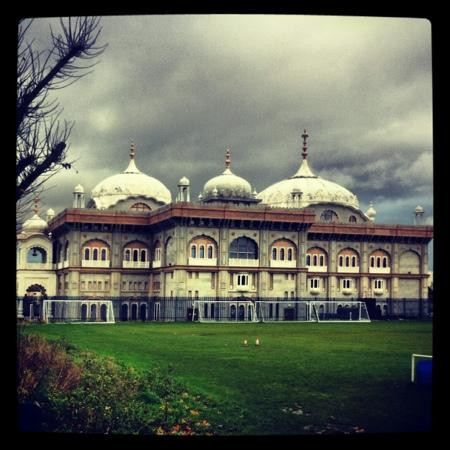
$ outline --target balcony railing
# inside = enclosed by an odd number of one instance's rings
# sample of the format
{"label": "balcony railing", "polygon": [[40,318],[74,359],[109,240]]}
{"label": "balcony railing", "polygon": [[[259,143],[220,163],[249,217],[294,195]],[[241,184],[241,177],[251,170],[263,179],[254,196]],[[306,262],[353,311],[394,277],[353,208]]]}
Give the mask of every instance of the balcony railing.
{"label": "balcony railing", "polygon": [[148,269],[150,266],[150,262],[148,261],[129,261],[123,260],[122,262],[122,266],[123,268],[142,269]]}
{"label": "balcony railing", "polygon": [[359,266],[353,267],[349,267],[339,266],[338,265],[337,272],[344,273],[358,273],[360,272],[360,268]]}
{"label": "balcony railing", "polygon": [[294,268],[298,265],[297,264],[296,260],[270,260],[270,267],[285,268]]}
{"label": "balcony railing", "polygon": [[315,265],[317,266],[307,266],[309,272],[327,272],[328,269],[327,266],[319,266]]}
{"label": "balcony railing", "polygon": [[259,265],[259,259],[247,259],[233,258],[229,258],[229,266],[251,267],[258,267]]}
{"label": "balcony railing", "polygon": [[369,267],[369,273],[383,274],[387,274],[391,273],[391,268],[389,267],[384,267],[386,268],[380,267]]}
{"label": "balcony railing", "polygon": [[213,266],[217,265],[217,258],[195,258],[189,257],[188,262],[189,265],[206,266]]}
{"label": "balcony railing", "polygon": [[102,268],[106,268],[110,267],[110,261],[108,260],[103,261],[101,260],[84,260],[84,258],[81,262],[81,266],[83,267]]}

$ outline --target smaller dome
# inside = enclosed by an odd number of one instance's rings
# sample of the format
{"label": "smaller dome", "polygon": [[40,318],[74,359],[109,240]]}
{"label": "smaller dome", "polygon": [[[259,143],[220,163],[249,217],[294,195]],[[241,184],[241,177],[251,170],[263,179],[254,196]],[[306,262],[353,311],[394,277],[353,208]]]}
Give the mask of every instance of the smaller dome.
{"label": "smaller dome", "polygon": [[415,212],[416,213],[422,213],[424,212],[424,208],[422,206],[418,205],[417,207],[416,205]]}
{"label": "smaller dome", "polygon": [[178,185],[179,186],[189,186],[190,184],[190,182],[188,178],[184,176],[179,180]]}
{"label": "smaller dome", "polygon": [[39,217],[36,213],[31,218],[25,221],[22,227],[22,231],[31,232],[43,232],[48,226],[47,222]]}
{"label": "smaller dome", "polygon": [[230,149],[227,149],[226,154],[225,165],[226,167],[223,173],[214,177],[205,183],[202,193],[202,200],[208,202],[209,200],[231,202],[235,201],[249,203],[255,203],[259,202],[253,194],[251,186],[249,182],[233,173],[230,168],[231,164],[231,153]]}
{"label": "smaller dome", "polygon": [[77,184],[74,188],[73,194],[74,193],[83,193],[85,192],[83,186],[81,184]]}
{"label": "smaller dome", "polygon": [[376,215],[376,211],[373,207],[373,203],[371,202],[370,201],[369,207],[365,214],[371,221],[373,221]]}

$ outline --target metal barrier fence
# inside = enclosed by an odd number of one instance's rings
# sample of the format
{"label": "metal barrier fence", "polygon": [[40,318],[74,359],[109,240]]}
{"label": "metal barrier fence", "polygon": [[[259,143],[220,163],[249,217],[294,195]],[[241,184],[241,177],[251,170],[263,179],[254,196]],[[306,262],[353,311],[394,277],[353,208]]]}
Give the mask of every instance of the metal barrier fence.
{"label": "metal barrier fence", "polygon": [[196,320],[198,313],[194,308],[194,301],[199,300],[219,302],[224,301],[228,302],[232,301],[237,303],[250,301],[255,302],[260,301],[277,303],[282,302],[292,303],[310,301],[318,301],[325,304],[329,301],[345,303],[351,301],[361,301],[365,302],[370,319],[375,320],[420,319],[430,319],[433,315],[433,301],[429,299],[378,299],[338,298],[318,299],[314,297],[303,298],[267,297],[257,297],[253,298],[245,297],[230,298],[212,297],[201,297],[200,299],[188,297],[150,297],[146,296],[136,297],[77,297],[60,296],[56,297],[22,297],[16,297],[17,317],[34,320],[38,320],[42,317],[43,305],[43,300],[75,300],[79,301],[86,300],[110,300],[113,306],[115,321],[122,321],[138,320],[147,321],[189,321]]}

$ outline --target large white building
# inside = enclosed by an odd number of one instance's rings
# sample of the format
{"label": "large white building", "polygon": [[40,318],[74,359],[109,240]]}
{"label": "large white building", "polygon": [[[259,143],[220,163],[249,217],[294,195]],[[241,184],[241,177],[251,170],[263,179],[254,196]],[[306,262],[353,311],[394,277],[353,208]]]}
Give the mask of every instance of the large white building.
{"label": "large white building", "polygon": [[25,222],[17,240],[17,316],[39,314],[41,296],[71,299],[113,299],[118,319],[158,319],[163,308],[175,308],[176,299],[187,305],[175,314],[177,320],[189,319],[192,313],[189,302],[197,298],[235,299],[247,302],[262,299],[284,300],[357,298],[376,299],[372,304],[385,307],[391,299],[426,300],[428,293],[428,245],[433,235],[433,227],[421,225],[424,209],[417,207],[415,225],[396,225],[376,224],[373,204],[366,212],[361,211],[357,196],[345,188],[314,173],[308,163],[307,132],[303,136],[302,161],[293,175],[270,186],[257,194],[248,181],[235,174],[231,167],[231,151],[226,151],[225,170],[207,181],[197,199],[192,202],[189,181],[184,175],[180,180],[174,202],[170,191],[158,180],[137,169],[135,148],[132,143],[128,168],[99,182],[88,199],[81,184],[74,187],[72,208],[67,208],[56,216],[50,209],[45,220],[39,217],[37,202],[33,217]]}

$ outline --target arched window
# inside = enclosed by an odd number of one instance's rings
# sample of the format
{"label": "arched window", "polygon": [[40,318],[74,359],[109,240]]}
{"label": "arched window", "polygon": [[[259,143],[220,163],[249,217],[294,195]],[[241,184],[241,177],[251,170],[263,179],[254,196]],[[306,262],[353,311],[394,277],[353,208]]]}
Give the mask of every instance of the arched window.
{"label": "arched window", "polygon": [[277,248],[273,248],[272,251],[272,260],[277,260]]}
{"label": "arched window", "polygon": [[133,204],[130,208],[131,211],[136,212],[146,212],[151,211],[151,209],[147,204],[140,202]]}
{"label": "arched window", "polygon": [[320,255],[319,260],[319,264],[320,266],[324,266],[325,265],[324,262],[324,256],[322,255]]}
{"label": "arched window", "polygon": [[327,210],[323,211],[320,217],[321,221],[326,222],[334,222],[338,220],[338,216],[334,211],[330,210]]}
{"label": "arched window", "polygon": [[370,267],[373,267],[371,268],[375,267],[375,259],[372,255],[372,257],[370,257]]}
{"label": "arched window", "polygon": [[139,258],[138,257],[138,253],[139,253],[137,249],[133,249],[133,261],[136,262],[137,262]]}
{"label": "arched window", "polygon": [[107,250],[108,249],[105,248],[101,249],[101,259],[102,261],[106,261],[107,259]]}
{"label": "arched window", "polygon": [[286,249],[282,248],[280,250],[280,260],[284,261],[285,257],[285,250]]}
{"label": "arched window", "polygon": [[356,267],[356,256],[352,256],[351,263],[352,263],[352,267]]}
{"label": "arched window", "polygon": [[204,258],[205,256],[205,249],[204,245],[200,245],[199,250],[199,258]]}
{"label": "arched window", "polygon": [[147,258],[146,257],[147,253],[146,250],[141,250],[141,262],[145,262]]}
{"label": "arched window", "polygon": [[383,268],[386,268],[387,266],[387,257],[383,257],[383,261],[382,264]]}
{"label": "arched window", "polygon": [[95,261],[98,260],[98,249],[96,248],[94,248],[92,253],[93,257],[91,258]]}
{"label": "arched window", "polygon": [[351,257],[347,256],[345,258],[345,266],[348,267],[350,266],[350,258]]}
{"label": "arched window", "polygon": [[341,266],[342,268],[343,264],[343,256],[339,256],[339,266]]}
{"label": "arched window", "polygon": [[292,261],[293,257],[293,252],[292,248],[289,248],[287,253],[287,257],[289,258],[286,258],[290,261]]}
{"label": "arched window", "polygon": [[257,244],[252,240],[248,238],[244,237],[239,237],[233,241],[230,245],[229,257],[239,259],[258,259]]}
{"label": "arched window", "polygon": [[349,216],[349,222],[352,223],[356,223],[357,221],[356,217],[354,215],[350,215],[352,216]]}
{"label": "arched window", "polygon": [[131,251],[130,249],[126,249],[125,252],[125,256],[124,254],[125,261],[130,261],[131,257]]}
{"label": "arched window", "polygon": [[196,258],[197,253],[197,249],[196,245],[192,245],[191,248],[191,256],[192,258]]}
{"label": "arched window", "polygon": [[310,266],[311,264],[311,258],[309,254],[307,255],[306,256],[306,266]]}
{"label": "arched window", "polygon": [[90,250],[89,248],[85,248],[84,251],[84,258],[85,260],[89,260],[90,258]]}
{"label": "arched window", "polygon": [[313,266],[317,266],[317,255],[315,255],[317,254],[313,255]]}
{"label": "arched window", "polygon": [[207,250],[207,255],[208,259],[212,259],[213,257],[213,247],[212,245],[208,245]]}
{"label": "arched window", "polygon": [[382,258],[378,257],[376,259],[376,266],[377,268],[381,267],[381,259]]}
{"label": "arched window", "polygon": [[27,262],[30,263],[46,263],[46,254],[45,250],[38,247],[33,247],[28,251],[27,256]]}

